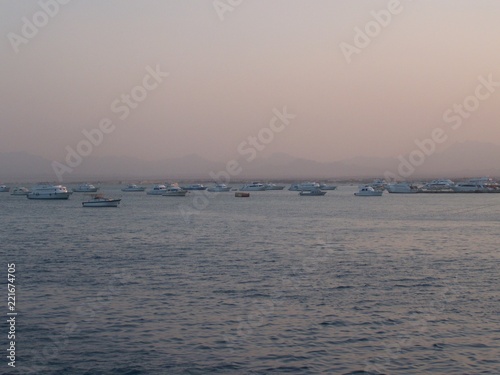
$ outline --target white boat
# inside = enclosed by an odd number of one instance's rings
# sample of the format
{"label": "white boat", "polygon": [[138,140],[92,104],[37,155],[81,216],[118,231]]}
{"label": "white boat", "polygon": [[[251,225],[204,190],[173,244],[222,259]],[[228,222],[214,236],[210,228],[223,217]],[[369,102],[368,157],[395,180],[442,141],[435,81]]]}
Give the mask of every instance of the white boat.
{"label": "white boat", "polygon": [[145,191],[146,188],[145,187],[141,187],[137,185],[133,184],[131,184],[126,187],[121,189],[124,192],[141,192]]}
{"label": "white boat", "polygon": [[315,189],[304,191],[300,191],[299,194],[301,196],[324,196],[326,193],[326,191],[322,191],[318,188],[319,189]]}
{"label": "white boat", "polygon": [[304,183],[292,184],[288,190],[293,191],[308,191],[315,190],[320,188],[320,186],[318,183],[314,182],[302,182]]}
{"label": "white boat", "polygon": [[274,183],[266,183],[265,186],[265,190],[283,190],[285,187],[285,185],[278,185]]}
{"label": "white boat", "polygon": [[26,196],[31,191],[25,187],[14,187],[11,192],[11,195],[20,196]]}
{"label": "white boat", "polygon": [[423,185],[422,188],[424,190],[451,190],[452,186],[455,186],[454,182],[448,179],[440,179],[438,180],[434,180]]}
{"label": "white boat", "polygon": [[28,199],[68,199],[71,193],[67,189],[67,188],[61,185],[53,185],[46,183],[42,183],[33,187],[31,191],[26,195]]}
{"label": "white boat", "polygon": [[399,182],[397,183],[391,183],[386,185],[385,187],[388,192],[391,193],[405,194],[418,193],[419,191],[418,187],[407,182]]}
{"label": "white boat", "polygon": [[148,196],[149,195],[162,195],[167,191],[167,187],[165,185],[161,184],[156,184],[150,189],[146,192]]}
{"label": "white boat", "polygon": [[87,201],[82,202],[82,206],[85,207],[117,207],[122,199],[105,198],[100,194],[96,194],[91,196],[91,197],[92,198]]}
{"label": "white boat", "polygon": [[264,184],[257,182],[253,182],[249,184],[247,184],[245,185],[240,188],[240,191],[262,191],[266,190],[266,188]]}
{"label": "white boat", "polygon": [[210,187],[208,187],[207,191],[212,192],[229,192],[231,189],[232,188],[228,186],[225,184],[221,183]]}
{"label": "white boat", "polygon": [[489,191],[489,189],[484,185],[474,182],[467,181],[465,182],[459,182],[457,183],[453,186],[451,188],[454,192],[461,193],[484,193]]}
{"label": "white boat", "polygon": [[88,193],[93,192],[97,192],[98,188],[91,184],[87,183],[83,184],[82,184],[75,188],[73,188],[73,192],[84,192]]}
{"label": "white boat", "polygon": [[361,186],[358,192],[356,193],[354,193],[354,195],[359,196],[382,196],[383,192],[384,191],[376,190],[370,186]]}
{"label": "white boat", "polygon": [[0,192],[8,192],[10,191],[10,187],[9,187],[5,185],[0,185]]}
{"label": "white boat", "polygon": [[469,183],[476,183],[476,184],[484,186],[486,188],[491,190],[491,189],[495,190],[500,189],[500,184],[492,179],[488,177],[483,177],[481,178],[473,178],[468,180]]}
{"label": "white boat", "polygon": [[193,190],[198,191],[202,190],[206,190],[207,188],[207,187],[201,184],[189,184],[191,185],[183,186],[182,189],[190,191]]}
{"label": "white boat", "polygon": [[325,183],[321,183],[319,187],[322,190],[336,190],[337,188],[337,186],[335,185],[330,185]]}
{"label": "white boat", "polygon": [[180,196],[184,197],[189,192],[185,190],[184,190],[178,186],[169,186],[164,193],[163,196]]}
{"label": "white boat", "polygon": [[376,179],[374,181],[366,185],[373,187],[375,190],[379,190],[383,191],[386,188],[387,184],[386,180]]}

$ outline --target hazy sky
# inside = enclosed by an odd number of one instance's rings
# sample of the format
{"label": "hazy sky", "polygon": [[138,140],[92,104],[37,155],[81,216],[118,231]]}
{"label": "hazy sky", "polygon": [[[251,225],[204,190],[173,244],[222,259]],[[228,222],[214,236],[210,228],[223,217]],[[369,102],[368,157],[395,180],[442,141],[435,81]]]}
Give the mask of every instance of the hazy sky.
{"label": "hazy sky", "polygon": [[[445,148],[457,141],[470,140],[500,143],[500,87],[482,88],[482,97],[489,93],[455,131],[443,118],[443,113],[476,92],[480,76],[500,83],[500,0],[463,0],[401,1],[397,8],[394,1],[312,0],[140,0],[74,0],[55,9],[53,0],[41,0],[51,5],[53,16],[45,16],[38,1],[1,0],[0,5],[0,109],[0,152],[25,151],[52,159],[64,160],[67,146],[74,147],[83,139],[82,130],[97,128],[102,118],[109,118],[115,127],[94,150],[95,155],[127,155],[153,160],[196,153],[212,160],[222,160],[238,155],[237,148],[240,143],[269,125],[274,109],[286,108],[297,117],[267,145],[262,155],[277,152],[318,160],[331,161],[354,156],[395,156],[413,150],[415,139],[428,138],[435,127],[442,127],[450,138],[439,147]],[[136,89],[136,96],[147,91],[147,97],[122,120],[111,105],[144,81],[149,66],[170,74],[151,91]],[[358,48],[354,40],[358,30],[368,26],[372,34],[369,45]],[[390,20],[379,16],[388,25],[377,27],[373,11],[388,11],[396,9]],[[357,48],[348,62],[340,46],[342,42]],[[31,35],[25,21],[41,24],[36,35]]]}

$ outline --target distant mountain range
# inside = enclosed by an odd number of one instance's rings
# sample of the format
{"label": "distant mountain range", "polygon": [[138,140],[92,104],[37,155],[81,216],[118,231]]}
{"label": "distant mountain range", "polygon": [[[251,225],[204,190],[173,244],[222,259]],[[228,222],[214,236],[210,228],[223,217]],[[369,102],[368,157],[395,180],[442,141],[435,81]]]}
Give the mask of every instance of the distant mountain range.
{"label": "distant mountain range", "polygon": [[[278,153],[267,157],[258,157],[249,163],[242,156],[238,161],[242,171],[233,180],[257,179],[262,180],[295,180],[314,179],[329,180],[373,178],[382,178],[387,171],[397,174],[402,162],[400,158],[359,157],[332,162],[321,162],[298,158],[282,153]],[[213,162],[196,155],[189,155],[183,157],[152,162],[130,157],[88,157],[70,173],[63,174],[63,182],[88,181],[136,180],[155,179],[161,181],[190,180],[211,181],[210,172],[216,173],[226,170],[226,162]],[[414,168],[414,172],[408,176],[408,180],[439,177],[456,178],[487,176],[500,176],[500,146],[488,143],[471,142],[455,143],[444,151],[435,153],[425,158],[422,164]],[[49,159],[23,152],[0,153],[0,182],[15,182],[58,181]],[[409,156],[405,155],[403,159],[407,161]]]}

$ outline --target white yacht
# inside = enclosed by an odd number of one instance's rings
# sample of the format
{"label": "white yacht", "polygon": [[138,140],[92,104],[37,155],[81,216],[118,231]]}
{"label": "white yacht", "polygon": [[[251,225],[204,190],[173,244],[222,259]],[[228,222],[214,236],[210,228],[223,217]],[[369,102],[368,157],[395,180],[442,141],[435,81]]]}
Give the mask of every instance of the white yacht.
{"label": "white yacht", "polygon": [[89,183],[85,183],[80,185],[75,188],[73,188],[73,192],[84,192],[88,193],[93,192],[97,192],[98,188],[93,185]]}
{"label": "white yacht", "polygon": [[26,196],[31,191],[25,187],[14,187],[11,192],[11,195],[20,196]]}
{"label": "white yacht", "polygon": [[485,188],[492,189],[500,189],[500,184],[492,179],[488,177],[483,177],[479,178],[473,178],[468,180],[469,183],[475,183],[484,186]]}
{"label": "white yacht", "polygon": [[440,179],[438,180],[434,180],[423,185],[421,189],[428,190],[449,190],[455,185],[454,182],[448,179]]}
{"label": "white yacht", "polygon": [[201,184],[189,184],[191,185],[183,186],[182,189],[190,191],[191,190],[199,191],[200,190],[206,190],[207,188],[207,187]]}
{"label": "white yacht", "polygon": [[9,187],[5,185],[0,185],[0,192],[8,192],[10,191],[10,187]]}
{"label": "white yacht", "polygon": [[212,192],[229,192],[231,189],[232,188],[228,186],[225,184],[221,183],[210,187],[208,187],[207,191]]}
{"label": "white yacht", "polygon": [[461,193],[479,193],[488,192],[489,189],[486,186],[476,182],[465,181],[467,182],[459,182],[457,183],[453,186],[451,188],[454,192]]}
{"label": "white yacht", "polygon": [[68,199],[71,193],[67,189],[67,188],[61,185],[53,185],[46,183],[42,183],[33,187],[31,191],[26,195],[28,199]]}
{"label": "white yacht", "polygon": [[266,188],[264,184],[257,182],[253,182],[249,184],[247,184],[245,185],[240,188],[240,191],[262,191],[266,190]]}
{"label": "white yacht", "polygon": [[274,183],[270,183],[270,182],[265,184],[265,190],[283,190],[285,187],[285,185],[278,185]]}
{"label": "white yacht", "polygon": [[359,196],[382,196],[383,192],[384,191],[376,190],[370,186],[360,186],[359,190],[356,194],[355,192],[354,195]]}
{"label": "white yacht", "polygon": [[95,194],[90,197],[92,198],[87,201],[82,202],[82,206],[85,207],[117,207],[122,199],[105,198],[103,195],[99,194]]}
{"label": "white yacht", "polygon": [[145,187],[141,187],[137,185],[133,184],[131,184],[126,187],[121,189],[124,192],[141,192],[145,191],[146,188]]}
{"label": "white yacht", "polygon": [[408,194],[414,193],[418,193],[419,191],[418,187],[407,182],[399,182],[397,183],[391,183],[386,185],[385,188],[389,193]]}
{"label": "white yacht", "polygon": [[189,192],[185,190],[184,190],[178,186],[169,186],[166,190],[162,195],[165,196],[180,196],[184,197]]}
{"label": "white yacht", "polygon": [[304,183],[292,184],[288,190],[293,191],[308,191],[315,190],[320,188],[320,186],[318,183],[314,182],[302,182]]}
{"label": "white yacht", "polygon": [[148,196],[149,195],[162,195],[167,191],[167,187],[163,184],[156,184],[150,189],[146,192]]}

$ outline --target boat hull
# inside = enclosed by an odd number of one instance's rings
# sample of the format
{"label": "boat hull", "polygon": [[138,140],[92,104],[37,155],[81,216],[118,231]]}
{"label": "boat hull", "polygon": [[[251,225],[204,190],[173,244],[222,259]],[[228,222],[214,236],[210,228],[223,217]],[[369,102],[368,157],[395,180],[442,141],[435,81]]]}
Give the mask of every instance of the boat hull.
{"label": "boat hull", "polygon": [[51,193],[47,194],[33,193],[29,193],[26,195],[28,199],[35,199],[46,200],[55,199],[64,200],[69,198],[70,194],[71,193]]}
{"label": "boat hull", "polygon": [[94,202],[90,201],[86,202],[82,202],[82,206],[85,207],[118,207],[119,203],[120,203],[121,199],[113,199],[115,200],[98,201]]}

